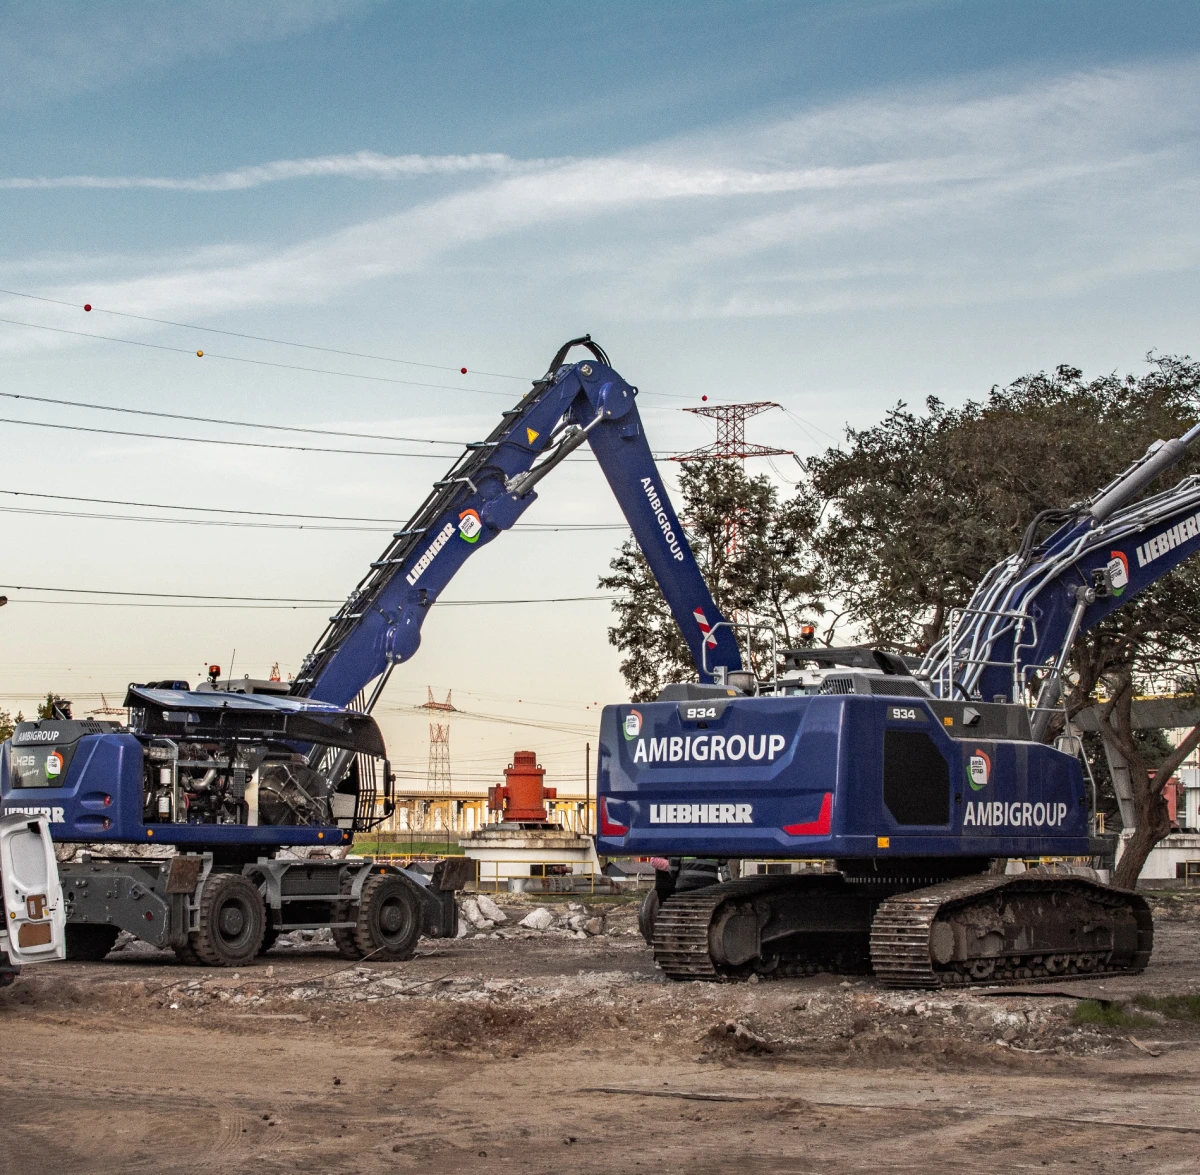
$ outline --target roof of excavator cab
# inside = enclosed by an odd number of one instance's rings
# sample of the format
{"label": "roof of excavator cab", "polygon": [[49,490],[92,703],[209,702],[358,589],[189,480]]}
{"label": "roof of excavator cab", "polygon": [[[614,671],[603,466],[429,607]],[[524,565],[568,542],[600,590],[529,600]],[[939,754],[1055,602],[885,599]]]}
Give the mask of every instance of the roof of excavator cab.
{"label": "roof of excavator cab", "polygon": [[188,691],[145,687],[130,684],[123,705],[141,710],[143,733],[182,737],[261,737],[332,746],[384,757],[386,752],[381,732],[372,717],[319,701],[297,697],[217,691]]}

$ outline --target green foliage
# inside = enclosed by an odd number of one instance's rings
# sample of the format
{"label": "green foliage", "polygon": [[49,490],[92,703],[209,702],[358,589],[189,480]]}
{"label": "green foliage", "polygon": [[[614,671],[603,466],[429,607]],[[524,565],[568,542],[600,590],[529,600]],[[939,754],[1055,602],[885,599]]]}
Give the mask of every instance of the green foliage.
{"label": "green foliage", "polygon": [[1080,1000],[1072,1015],[1072,1023],[1079,1025],[1088,1025],[1109,1028],[1137,1028],[1150,1026],[1153,1022],[1146,1017],[1125,1011],[1125,1004],[1116,1001]]}
{"label": "green foliage", "polygon": [[1159,1013],[1171,1019],[1200,1023],[1200,992],[1184,995],[1174,995],[1159,997],[1143,994],[1136,996],[1134,1002],[1138,1007]]}
{"label": "green foliage", "polygon": [[39,704],[37,710],[37,717],[42,720],[47,720],[55,717],[55,706],[64,707],[66,714],[70,715],[71,702],[54,692],[48,692],[45,701]]}
{"label": "green foliage", "polygon": [[0,742],[8,740],[12,735],[16,724],[25,720],[22,713],[18,712],[14,719],[11,712],[5,709],[0,709]]}
{"label": "green foliage", "polygon": [[[942,634],[951,608],[965,604],[986,570],[1015,549],[1027,525],[1039,511],[1078,503],[1141,455],[1153,440],[1178,435],[1196,419],[1200,387],[1200,365],[1186,358],[1162,357],[1141,379],[1111,375],[1085,382],[1080,371],[1066,366],[993,388],[986,401],[950,408],[930,397],[922,415],[899,403],[879,426],[847,432],[847,444],[809,461],[810,487],[826,508],[817,543],[830,594],[841,600],[846,618],[866,640],[922,652]],[[1200,597],[1200,575],[1188,569],[1157,585],[1106,623],[1100,670],[1108,666],[1104,653],[1112,644],[1123,657],[1151,631],[1165,635],[1165,618],[1182,616]],[[1189,619],[1189,633],[1200,627],[1200,610]],[[1178,479],[1179,469],[1167,474],[1166,485]],[[1196,458],[1184,470],[1200,468]]]}
{"label": "green foliage", "polygon": [[[739,463],[713,460],[680,465],[681,520],[699,567],[720,610],[728,618],[736,614],[740,620],[766,620],[774,625],[784,646],[792,642],[802,621],[822,614],[808,539],[818,519],[807,494],[781,504],[777,489],[765,475],[748,479]],[[611,574],[600,579],[600,587],[621,593],[614,607],[618,623],[609,629],[609,641],[624,654],[620,667],[635,701],[651,698],[666,681],[695,679],[696,671],[686,644],[636,542],[631,537],[610,563]],[[760,642],[754,648],[760,673],[771,671],[762,659],[766,646]]]}

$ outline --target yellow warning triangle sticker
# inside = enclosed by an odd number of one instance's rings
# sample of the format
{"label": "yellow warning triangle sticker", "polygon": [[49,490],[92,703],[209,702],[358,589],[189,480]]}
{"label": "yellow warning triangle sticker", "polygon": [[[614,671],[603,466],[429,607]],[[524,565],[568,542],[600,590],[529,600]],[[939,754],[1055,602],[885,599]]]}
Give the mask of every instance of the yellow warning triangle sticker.
{"label": "yellow warning triangle sticker", "polygon": [[529,444],[533,444],[540,434],[536,431],[528,426],[526,430]]}

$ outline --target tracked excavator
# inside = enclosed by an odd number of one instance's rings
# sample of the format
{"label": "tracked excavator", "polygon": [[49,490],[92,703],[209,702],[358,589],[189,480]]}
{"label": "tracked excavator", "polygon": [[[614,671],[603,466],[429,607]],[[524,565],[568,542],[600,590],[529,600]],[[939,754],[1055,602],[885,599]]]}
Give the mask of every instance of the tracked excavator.
{"label": "tracked excavator", "polygon": [[[1200,549],[1200,477],[1186,476],[1172,488],[1144,498],[1143,493],[1184,456],[1200,434],[1200,424],[1179,438],[1160,442],[1086,501],[1032,519],[1017,551],[989,571],[966,606],[952,613],[946,634],[919,663],[867,648],[788,650],[783,673],[761,682],[706,647],[703,662],[717,682],[668,684],[653,702],[604,709],[598,762],[599,852],[665,858],[641,920],[659,967],[674,979],[728,980],[819,971],[872,972],[888,986],[936,988],[976,983],[1007,984],[1140,972],[1151,955],[1154,925],[1145,899],[1087,876],[1050,875],[1041,868],[1010,877],[989,872],[991,861],[1014,857],[1087,857],[1092,851],[1094,798],[1069,736],[1059,747],[1044,741],[1058,707],[1068,656],[1076,638]],[[836,872],[724,879],[719,867],[745,858],[820,859],[836,863]]]}

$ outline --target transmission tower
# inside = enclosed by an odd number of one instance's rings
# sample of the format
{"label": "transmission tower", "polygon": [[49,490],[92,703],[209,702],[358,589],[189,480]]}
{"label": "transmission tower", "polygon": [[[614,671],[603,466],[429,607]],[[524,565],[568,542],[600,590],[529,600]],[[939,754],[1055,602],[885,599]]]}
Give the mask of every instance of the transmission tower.
{"label": "transmission tower", "polygon": [[[448,796],[451,790],[450,753],[449,745],[450,725],[449,715],[456,710],[452,703],[452,691],[448,691],[445,702],[436,702],[431,687],[427,687],[427,702],[421,706],[430,713],[429,757],[427,775],[427,790],[431,795]],[[444,713],[445,721],[440,720]]]}
{"label": "transmission tower", "polygon": [[683,462],[705,459],[743,459],[754,456],[794,455],[791,451],[746,442],[745,436],[745,421],[750,417],[782,405],[772,402],[748,402],[728,405],[715,405],[683,409],[690,413],[715,419],[717,423],[717,439],[715,443],[692,451],[674,456],[671,460]]}
{"label": "transmission tower", "polygon": [[[738,404],[705,406],[683,410],[691,413],[715,419],[717,423],[717,438],[716,443],[670,458],[675,461],[684,462],[706,459],[741,460],[753,456],[795,455],[790,451],[746,442],[745,423],[748,418],[782,405],[772,402],[748,402]],[[740,553],[742,545],[742,511],[738,511],[726,520],[726,555],[733,557]]]}

